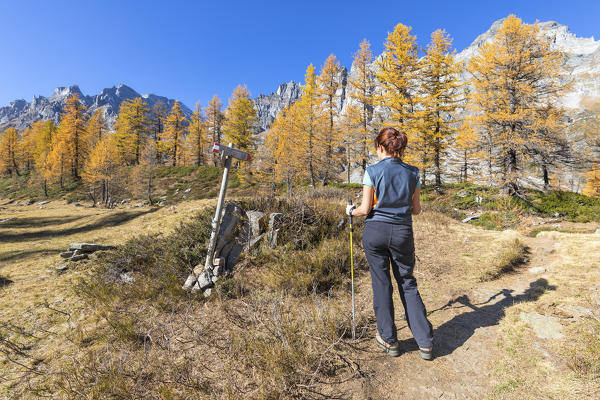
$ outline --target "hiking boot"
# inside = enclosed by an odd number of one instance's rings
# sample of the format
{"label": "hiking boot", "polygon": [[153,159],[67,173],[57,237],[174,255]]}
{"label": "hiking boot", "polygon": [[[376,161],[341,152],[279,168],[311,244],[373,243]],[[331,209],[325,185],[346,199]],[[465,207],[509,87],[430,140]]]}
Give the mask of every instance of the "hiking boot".
{"label": "hiking boot", "polygon": [[431,348],[419,348],[421,358],[425,360],[430,361],[433,359],[433,347],[429,347]]}
{"label": "hiking boot", "polygon": [[377,332],[375,340],[378,346],[387,352],[390,356],[395,357],[399,356],[400,354],[400,349],[399,345],[397,341],[392,344],[390,344],[384,341],[380,336],[378,332]]}

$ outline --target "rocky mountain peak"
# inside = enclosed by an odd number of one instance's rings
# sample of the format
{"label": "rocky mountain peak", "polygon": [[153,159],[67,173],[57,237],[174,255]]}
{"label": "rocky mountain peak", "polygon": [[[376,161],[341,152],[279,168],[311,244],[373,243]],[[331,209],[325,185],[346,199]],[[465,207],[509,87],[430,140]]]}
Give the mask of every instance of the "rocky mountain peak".
{"label": "rocky mountain peak", "polygon": [[[30,103],[23,100],[15,100],[5,107],[0,107],[0,130],[11,125],[21,130],[39,120],[52,120],[58,124],[67,99],[75,93],[79,95],[80,102],[87,106],[89,115],[98,110],[102,110],[109,126],[113,126],[121,104],[125,100],[142,97],[151,109],[158,102],[164,103],[167,110],[171,108],[175,100],[153,94],[141,95],[130,87],[124,84],[120,84],[115,87],[103,89],[100,94],[92,96],[84,95],[78,85],[74,85],[63,87],[57,87],[50,97],[40,96],[35,96]],[[187,116],[191,115],[191,110],[182,104],[182,109]]]}
{"label": "rocky mountain peak", "polygon": [[47,99],[53,101],[60,101],[65,100],[69,97],[74,94],[79,94],[80,99],[84,97],[78,85],[73,85],[65,87],[57,87],[52,95]]}

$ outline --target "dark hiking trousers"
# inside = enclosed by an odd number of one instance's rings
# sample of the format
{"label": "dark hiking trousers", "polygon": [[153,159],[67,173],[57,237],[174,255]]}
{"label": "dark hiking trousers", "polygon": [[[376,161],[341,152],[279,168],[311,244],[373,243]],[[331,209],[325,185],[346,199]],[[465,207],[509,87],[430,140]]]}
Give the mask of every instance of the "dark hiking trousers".
{"label": "dark hiking trousers", "polygon": [[392,297],[392,284],[390,274],[390,265],[398,286],[400,297],[404,306],[408,324],[419,347],[428,348],[432,346],[433,338],[433,328],[426,315],[426,309],[418,291],[416,279],[413,275],[415,260],[413,232],[411,225],[395,224],[366,220],[363,234],[363,245],[366,257],[369,264],[372,281],[373,295],[373,303],[379,334],[384,341],[391,344],[397,340],[397,334],[394,319],[394,309]]}

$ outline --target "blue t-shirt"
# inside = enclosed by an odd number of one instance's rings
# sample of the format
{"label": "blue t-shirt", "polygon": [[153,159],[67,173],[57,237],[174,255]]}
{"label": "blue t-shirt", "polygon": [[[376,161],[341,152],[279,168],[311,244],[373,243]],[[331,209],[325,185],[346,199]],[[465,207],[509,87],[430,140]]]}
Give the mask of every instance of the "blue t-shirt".
{"label": "blue t-shirt", "polygon": [[412,197],[416,188],[420,186],[419,170],[417,167],[404,163],[399,158],[387,157],[377,163],[367,168],[363,180],[363,185],[374,187],[374,195],[373,208],[366,218],[367,221],[372,220],[400,224],[408,224],[412,223],[412,214],[410,210],[412,206]]}

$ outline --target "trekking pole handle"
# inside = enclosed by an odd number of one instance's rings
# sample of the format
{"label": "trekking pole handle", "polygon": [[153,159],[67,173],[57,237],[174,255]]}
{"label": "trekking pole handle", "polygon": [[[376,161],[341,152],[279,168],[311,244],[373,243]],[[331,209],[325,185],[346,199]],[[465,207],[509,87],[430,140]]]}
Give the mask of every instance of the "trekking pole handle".
{"label": "trekking pole handle", "polygon": [[[351,212],[349,216],[350,220],[350,225],[352,225],[353,217]],[[348,201],[348,205],[352,206],[353,204],[352,200],[350,198]]]}

